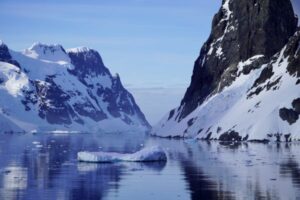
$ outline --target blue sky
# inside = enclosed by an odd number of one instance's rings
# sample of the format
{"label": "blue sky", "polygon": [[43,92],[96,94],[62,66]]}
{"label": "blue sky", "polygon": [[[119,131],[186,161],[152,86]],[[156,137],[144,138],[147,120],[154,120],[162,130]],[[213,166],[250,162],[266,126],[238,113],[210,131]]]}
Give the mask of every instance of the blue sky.
{"label": "blue sky", "polygon": [[93,0],[85,1],[81,0],[63,1],[53,0],[49,1],[28,0],[24,1],[10,0],[0,0],[0,7],[0,37],[11,49],[20,50],[28,47],[34,42],[39,41],[45,43],[60,43],[66,48],[85,46],[98,50],[102,57],[106,66],[114,73],[119,73],[122,81],[126,88],[132,92],[148,120],[153,124],[172,108],[178,106],[192,75],[193,64],[203,43],[207,38],[210,32],[212,18],[221,5],[221,0],[108,0]]}

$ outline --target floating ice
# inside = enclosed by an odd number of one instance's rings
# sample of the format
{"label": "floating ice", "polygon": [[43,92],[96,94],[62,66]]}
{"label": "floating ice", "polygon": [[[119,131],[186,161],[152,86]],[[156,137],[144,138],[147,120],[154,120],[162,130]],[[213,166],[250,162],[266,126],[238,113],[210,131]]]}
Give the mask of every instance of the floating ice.
{"label": "floating ice", "polygon": [[32,144],[37,145],[41,144],[40,143],[39,141],[33,141]]}
{"label": "floating ice", "polygon": [[156,147],[151,147],[145,148],[135,153],[131,154],[126,154],[110,152],[78,152],[77,157],[78,160],[84,162],[96,162],[100,163],[105,162],[117,162],[121,161],[134,162],[147,162],[162,161],[166,161],[167,157],[165,151],[160,147],[154,146]]}

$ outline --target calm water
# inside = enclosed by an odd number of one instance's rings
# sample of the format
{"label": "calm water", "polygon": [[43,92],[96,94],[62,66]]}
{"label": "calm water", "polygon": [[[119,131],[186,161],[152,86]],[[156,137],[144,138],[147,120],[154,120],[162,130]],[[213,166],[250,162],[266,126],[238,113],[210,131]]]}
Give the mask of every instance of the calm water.
{"label": "calm water", "polygon": [[[37,135],[28,134],[24,135],[0,135],[0,200],[35,199],[63,200],[108,199],[167,199],[171,200],[176,199],[300,199],[300,144],[221,144],[217,142],[202,142],[148,138],[139,136],[135,134],[130,134],[131,138],[126,138],[121,134],[106,135],[82,134],[63,135],[43,134]],[[169,160],[165,163],[127,163],[99,164],[77,163],[76,158],[76,152],[83,150],[96,150],[126,152],[133,152],[143,147],[157,144],[165,148]]]}

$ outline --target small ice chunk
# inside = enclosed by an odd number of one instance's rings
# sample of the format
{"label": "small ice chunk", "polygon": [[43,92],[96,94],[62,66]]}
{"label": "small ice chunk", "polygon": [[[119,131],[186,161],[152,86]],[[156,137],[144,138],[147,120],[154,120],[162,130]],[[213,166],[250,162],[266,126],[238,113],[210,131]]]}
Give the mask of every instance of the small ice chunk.
{"label": "small ice chunk", "polygon": [[129,162],[147,162],[162,161],[166,161],[167,157],[165,151],[160,147],[154,146],[156,147],[151,147],[145,148],[137,152],[130,154],[126,154],[110,152],[78,152],[77,157],[78,160],[84,162],[97,162],[95,163],[114,162],[126,161]]}
{"label": "small ice chunk", "polygon": [[33,141],[32,144],[37,145],[41,143],[38,141]]}

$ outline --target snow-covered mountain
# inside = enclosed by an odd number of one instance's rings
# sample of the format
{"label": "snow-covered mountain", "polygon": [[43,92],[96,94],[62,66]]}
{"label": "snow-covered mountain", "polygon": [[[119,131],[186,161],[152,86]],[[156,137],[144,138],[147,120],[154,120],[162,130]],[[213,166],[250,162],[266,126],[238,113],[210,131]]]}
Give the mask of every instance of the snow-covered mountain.
{"label": "snow-covered mountain", "polygon": [[10,49],[1,41],[0,49],[0,132],[7,132],[52,131],[61,130],[66,131],[89,132],[106,131],[104,132],[135,130],[148,130],[150,126],[135,101],[133,97],[123,86],[118,75],[112,76],[108,69],[104,65],[98,52],[89,48],[83,47],[65,50],[61,45],[47,45],[39,43],[35,43],[29,48],[21,52],[17,52]]}
{"label": "snow-covered mountain", "polygon": [[300,29],[297,30],[297,18],[294,13],[290,0],[223,0],[222,6],[213,19],[211,34],[201,50],[200,55],[195,62],[191,83],[185,94],[180,106],[170,111],[152,130],[152,134],[163,137],[193,137],[201,139],[218,139],[223,141],[258,140],[279,140],[284,141],[294,139],[300,139],[300,51],[299,47],[300,37]]}

